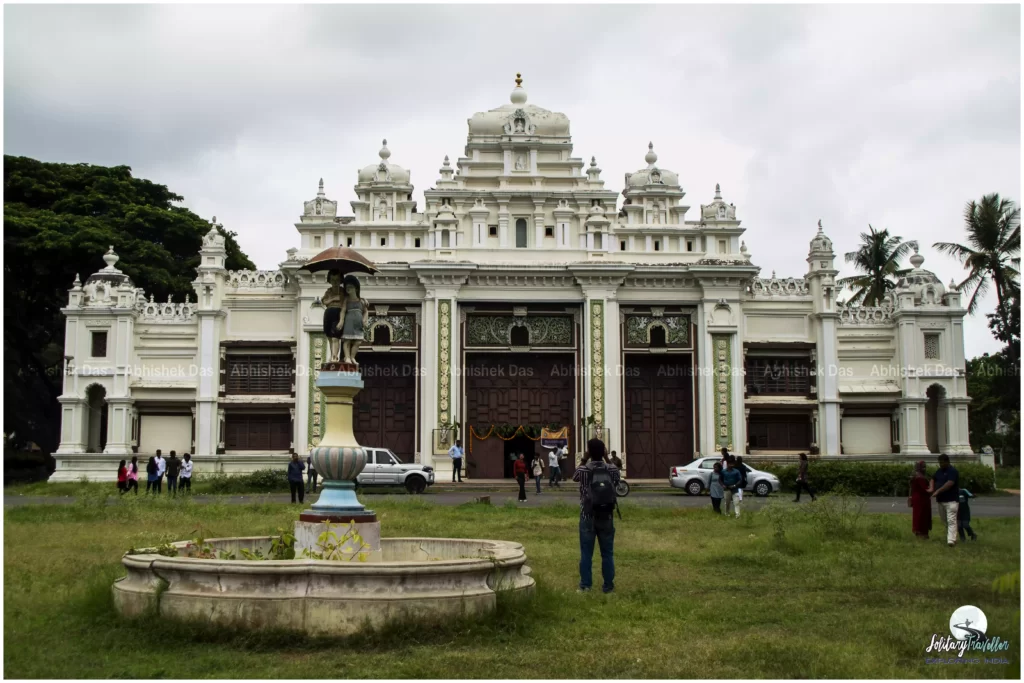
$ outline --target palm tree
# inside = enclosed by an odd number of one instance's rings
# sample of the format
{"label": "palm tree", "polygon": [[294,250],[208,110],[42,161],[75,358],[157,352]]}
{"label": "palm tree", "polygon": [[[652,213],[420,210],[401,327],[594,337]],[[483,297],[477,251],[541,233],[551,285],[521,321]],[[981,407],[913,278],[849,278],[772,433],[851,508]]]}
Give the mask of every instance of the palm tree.
{"label": "palm tree", "polygon": [[958,291],[973,291],[967,310],[972,314],[976,311],[982,296],[988,291],[990,282],[994,284],[997,297],[997,316],[1005,323],[1008,317],[1006,305],[1015,292],[1019,294],[1020,211],[1012,200],[1001,199],[998,193],[982,196],[980,203],[969,201],[963,211],[967,236],[967,245],[941,242],[935,243],[933,247],[958,259],[970,273],[957,287]]}
{"label": "palm tree", "polygon": [[842,287],[849,287],[855,292],[848,303],[866,306],[877,306],[896,285],[896,278],[908,271],[900,268],[899,261],[907,255],[912,245],[908,242],[903,242],[901,237],[889,235],[888,228],[878,231],[869,225],[869,232],[860,234],[861,244],[857,251],[846,253],[844,257],[846,262],[854,265],[862,274],[840,279],[836,282]]}

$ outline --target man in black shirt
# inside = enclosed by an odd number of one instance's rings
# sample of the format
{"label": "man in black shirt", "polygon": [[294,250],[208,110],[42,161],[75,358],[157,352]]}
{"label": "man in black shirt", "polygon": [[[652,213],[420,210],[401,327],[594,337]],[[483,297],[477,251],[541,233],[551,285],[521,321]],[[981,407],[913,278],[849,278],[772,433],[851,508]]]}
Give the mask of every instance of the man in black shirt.
{"label": "man in black shirt", "polygon": [[958,529],[958,498],[960,489],[958,472],[950,463],[949,457],[944,454],[939,456],[939,468],[933,477],[933,492],[932,496],[938,503],[940,510],[940,515],[946,523],[947,531],[947,546],[952,547],[956,546]]}

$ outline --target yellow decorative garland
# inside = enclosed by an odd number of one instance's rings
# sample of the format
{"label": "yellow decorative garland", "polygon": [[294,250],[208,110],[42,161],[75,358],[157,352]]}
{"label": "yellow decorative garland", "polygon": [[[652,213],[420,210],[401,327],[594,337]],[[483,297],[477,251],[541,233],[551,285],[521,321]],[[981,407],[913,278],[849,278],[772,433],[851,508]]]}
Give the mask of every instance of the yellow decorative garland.
{"label": "yellow decorative garland", "polygon": [[470,425],[470,430],[469,453],[472,454],[473,440],[474,437],[480,440],[484,440],[488,438],[493,434],[504,441],[510,441],[515,438],[520,432],[529,439],[536,442],[541,440],[542,436],[535,437],[530,437],[525,431],[523,425],[519,425],[514,433],[509,437],[504,437],[499,434],[495,434],[495,426],[493,423],[486,435],[480,436],[475,430],[474,426]]}

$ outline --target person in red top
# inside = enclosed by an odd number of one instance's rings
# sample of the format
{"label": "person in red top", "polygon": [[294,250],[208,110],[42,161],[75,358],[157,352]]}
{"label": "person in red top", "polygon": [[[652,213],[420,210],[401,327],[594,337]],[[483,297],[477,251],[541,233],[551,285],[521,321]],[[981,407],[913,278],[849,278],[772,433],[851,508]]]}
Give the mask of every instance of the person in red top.
{"label": "person in red top", "polygon": [[127,482],[128,476],[126,462],[123,458],[119,464],[117,475],[117,487],[122,495],[127,492]]}
{"label": "person in red top", "polygon": [[519,484],[519,495],[518,502],[524,502],[527,500],[525,490],[525,483],[528,472],[528,468],[525,459],[524,454],[519,453],[513,467],[513,472]]}

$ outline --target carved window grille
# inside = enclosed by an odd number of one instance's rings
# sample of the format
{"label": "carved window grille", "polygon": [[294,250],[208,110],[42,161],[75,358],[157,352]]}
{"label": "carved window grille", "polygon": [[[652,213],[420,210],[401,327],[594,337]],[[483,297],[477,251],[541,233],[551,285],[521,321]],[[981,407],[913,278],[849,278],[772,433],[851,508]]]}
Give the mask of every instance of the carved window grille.
{"label": "carved window grille", "polygon": [[294,364],[290,355],[254,355],[232,354],[227,356],[225,388],[227,394],[262,395],[291,394],[294,371]]}
{"label": "carved window grille", "polygon": [[288,451],[291,444],[292,422],[289,414],[233,414],[228,412],[225,417],[225,450]]}
{"label": "carved window grille", "polygon": [[91,334],[91,357],[96,358],[105,358],[107,355],[107,339],[108,335],[107,331],[93,331]]}
{"label": "carved window grille", "polygon": [[810,368],[807,360],[798,358],[749,358],[746,363],[746,382],[749,395],[807,395],[810,390]]}
{"label": "carved window grille", "polygon": [[937,360],[941,358],[940,349],[940,335],[937,333],[926,333],[924,336],[924,355],[925,359],[933,360]]}

